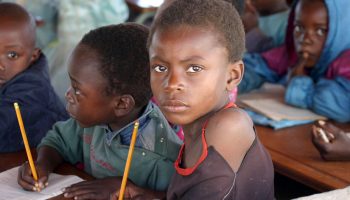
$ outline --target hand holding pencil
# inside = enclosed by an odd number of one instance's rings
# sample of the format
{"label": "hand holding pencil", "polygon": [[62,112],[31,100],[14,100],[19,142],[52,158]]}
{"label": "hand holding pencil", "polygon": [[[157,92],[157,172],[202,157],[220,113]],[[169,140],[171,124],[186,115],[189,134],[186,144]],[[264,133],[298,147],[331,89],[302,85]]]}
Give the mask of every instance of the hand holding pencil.
{"label": "hand holding pencil", "polygon": [[312,128],[312,141],[314,145],[317,149],[323,159],[329,161],[333,161],[350,160],[350,147],[349,149],[350,142],[350,138],[348,134],[347,134],[341,129],[328,122],[322,121],[317,121]]}

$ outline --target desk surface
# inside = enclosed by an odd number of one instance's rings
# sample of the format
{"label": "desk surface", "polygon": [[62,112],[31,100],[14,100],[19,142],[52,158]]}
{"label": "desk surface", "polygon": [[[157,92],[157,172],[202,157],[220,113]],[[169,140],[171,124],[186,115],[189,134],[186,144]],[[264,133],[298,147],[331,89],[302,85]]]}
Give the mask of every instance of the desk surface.
{"label": "desk surface", "polygon": [[[20,165],[26,161],[27,160],[26,155],[24,151],[20,152],[14,153],[0,153],[0,172],[2,172],[6,170]],[[55,171],[55,173],[66,175],[67,175],[71,174],[76,175],[86,180],[91,180],[94,178],[93,177],[80,170],[77,169],[73,166],[65,163],[65,164],[60,165]],[[67,198],[64,198],[62,194],[58,196],[50,199],[51,200],[67,200]]]}
{"label": "desk surface", "polygon": [[[319,191],[326,191],[334,189],[343,188],[350,185],[350,162],[327,162],[323,160],[311,142],[311,124],[298,126],[292,128],[288,128],[275,131],[271,128],[259,126],[256,127],[259,138],[268,150],[273,160],[275,171],[315,189]],[[350,130],[350,124],[342,124],[338,126],[346,130]]]}

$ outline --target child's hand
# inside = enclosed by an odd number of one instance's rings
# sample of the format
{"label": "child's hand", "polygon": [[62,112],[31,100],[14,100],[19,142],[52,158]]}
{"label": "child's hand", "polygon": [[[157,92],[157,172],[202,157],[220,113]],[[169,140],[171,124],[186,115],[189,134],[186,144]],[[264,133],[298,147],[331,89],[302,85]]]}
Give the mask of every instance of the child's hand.
{"label": "child's hand", "polygon": [[292,67],[290,78],[294,77],[295,76],[306,75],[305,71],[305,67],[307,60],[309,56],[309,54],[307,53],[303,53],[303,54],[299,59],[297,63]]}
{"label": "child's hand", "polygon": [[111,177],[107,178],[90,181],[85,181],[75,184],[72,185],[64,189],[63,193],[65,198],[74,198],[75,200],[92,199],[110,199],[112,193],[113,193],[117,190],[119,190],[121,183],[121,178],[119,177]]}
{"label": "child's hand", "polygon": [[31,191],[37,191],[39,192],[45,188],[48,184],[49,171],[47,170],[39,164],[35,162],[35,166],[38,176],[39,180],[35,181],[32,175],[31,169],[28,162],[26,162],[19,168],[17,182],[18,180],[18,183],[23,189]]}
{"label": "child's hand", "polygon": [[[139,187],[134,184],[130,181],[128,181],[125,191],[123,199],[141,200],[147,200],[162,199],[166,196],[165,192],[163,192],[155,191]],[[118,188],[118,190],[114,193],[111,195],[110,199],[113,200],[118,200],[119,196],[119,190],[121,188]]]}
{"label": "child's hand", "polygon": [[320,153],[321,157],[326,160],[332,161],[341,160],[350,160],[350,147],[349,149],[350,141],[350,137],[342,130],[332,124],[323,121],[315,123],[312,128],[312,141],[313,143]]}

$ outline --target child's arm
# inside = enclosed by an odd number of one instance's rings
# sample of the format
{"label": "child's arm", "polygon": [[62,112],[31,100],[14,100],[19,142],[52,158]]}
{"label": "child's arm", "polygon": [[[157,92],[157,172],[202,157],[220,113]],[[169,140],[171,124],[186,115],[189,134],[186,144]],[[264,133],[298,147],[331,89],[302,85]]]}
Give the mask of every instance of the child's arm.
{"label": "child's arm", "polygon": [[332,80],[321,78],[316,84],[309,76],[297,76],[292,78],[288,85],[285,95],[285,101],[289,104],[299,107],[305,108],[309,108],[317,113],[340,122],[350,122],[350,80],[343,77],[339,76]]}
{"label": "child's arm", "polygon": [[251,90],[259,88],[264,82],[277,82],[279,79],[279,75],[278,77],[277,73],[270,69],[265,61],[260,54],[255,53],[251,54],[247,53],[249,54],[245,54],[243,61],[245,66],[243,78],[241,82],[238,86],[238,91],[239,93],[243,93],[251,91]]}
{"label": "child's arm", "polygon": [[237,172],[240,165],[246,153],[252,144],[255,138],[255,133],[253,127],[253,123],[249,117],[243,110],[239,109],[227,109],[222,111],[221,111],[211,118],[208,125],[206,129],[206,138],[208,147],[212,146],[224,157],[227,162],[231,167],[233,171]]}
{"label": "child's arm", "polygon": [[[65,198],[76,198],[81,200],[88,199],[118,199],[119,189],[122,181],[122,177],[110,177],[91,181],[86,181],[75,184],[69,187],[65,188],[64,193]],[[130,199],[140,199],[144,200],[153,199],[160,199],[165,197],[165,192],[160,192],[154,191],[139,187],[135,185],[130,181],[128,181],[125,193],[123,198]]]}

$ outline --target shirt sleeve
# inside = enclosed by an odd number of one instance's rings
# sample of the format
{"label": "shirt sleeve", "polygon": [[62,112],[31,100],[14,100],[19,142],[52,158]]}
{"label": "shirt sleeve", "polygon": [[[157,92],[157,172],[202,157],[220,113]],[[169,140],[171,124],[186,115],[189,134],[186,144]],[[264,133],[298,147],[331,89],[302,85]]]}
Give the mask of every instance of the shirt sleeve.
{"label": "shirt sleeve", "polygon": [[83,142],[82,140],[83,130],[74,119],[70,119],[64,122],[57,122],[53,127],[43,139],[37,148],[44,146],[48,146],[53,148],[57,150],[64,159],[66,161],[70,162],[71,164],[75,164],[79,162],[83,162]]}
{"label": "shirt sleeve", "polygon": [[258,88],[265,82],[270,82],[275,83],[279,80],[279,76],[275,72],[270,69],[265,61],[261,56],[260,54],[254,53],[252,54],[247,54],[245,55],[243,60],[245,65],[245,70],[243,78],[241,82],[238,87],[239,94],[240,93],[245,93]]}
{"label": "shirt sleeve", "polygon": [[332,80],[322,78],[315,84],[310,77],[304,76],[300,76],[298,77],[294,77],[290,82],[287,88],[285,96],[285,101],[289,104],[299,107],[306,108],[310,109],[317,113],[340,122],[350,122],[350,80],[343,77],[339,76]]}

